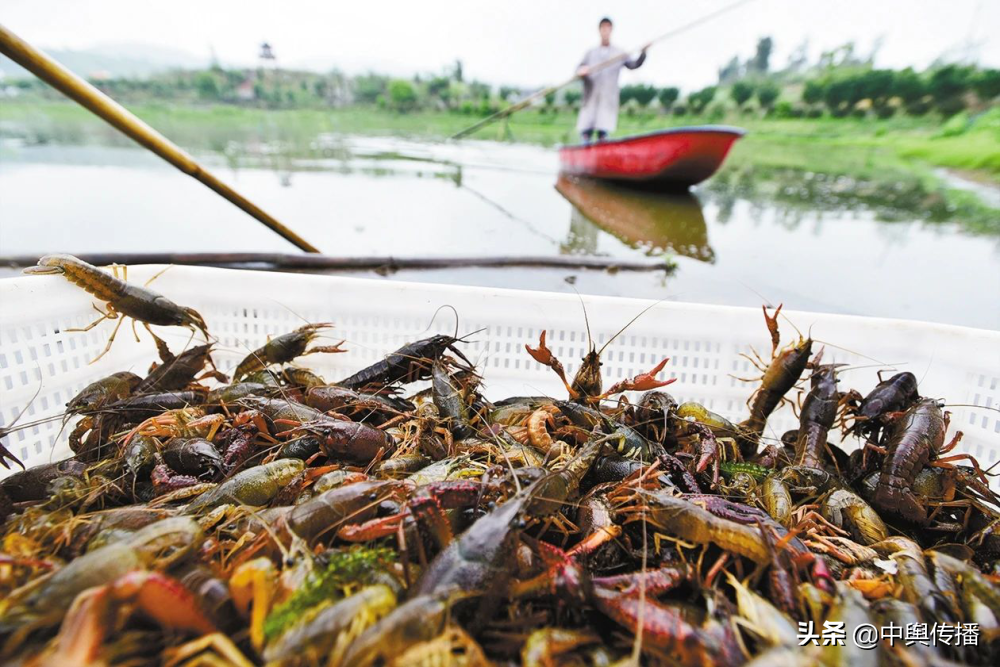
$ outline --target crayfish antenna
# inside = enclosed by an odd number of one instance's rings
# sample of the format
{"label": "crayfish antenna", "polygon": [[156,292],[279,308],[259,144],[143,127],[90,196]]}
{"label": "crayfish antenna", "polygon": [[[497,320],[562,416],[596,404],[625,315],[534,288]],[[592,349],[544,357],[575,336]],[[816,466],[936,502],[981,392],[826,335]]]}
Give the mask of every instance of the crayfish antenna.
{"label": "crayfish antenna", "polygon": [[455,325],[454,334],[452,337],[460,340],[458,337],[459,323],[459,316],[456,308],[450,304],[443,304],[435,310],[426,328],[418,333],[422,334],[430,330],[438,314],[444,309],[451,309],[455,317]]}
{"label": "crayfish antenna", "polygon": [[643,315],[654,307],[661,304],[668,299],[664,298],[652,303],[637,314],[607,341],[598,353],[599,355],[603,353],[607,346],[632,325],[637,320]]}
{"label": "crayfish antenna", "polygon": [[585,321],[585,327],[587,335],[588,347],[588,351],[593,351],[595,347],[592,340],[591,331],[589,324],[589,320],[585,302],[577,289],[573,286],[573,290],[580,301]]}

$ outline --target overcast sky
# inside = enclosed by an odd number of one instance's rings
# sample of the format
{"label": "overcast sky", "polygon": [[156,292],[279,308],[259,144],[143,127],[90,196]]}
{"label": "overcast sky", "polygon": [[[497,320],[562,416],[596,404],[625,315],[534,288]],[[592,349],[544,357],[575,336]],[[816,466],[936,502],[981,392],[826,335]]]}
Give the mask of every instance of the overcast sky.
{"label": "overcast sky", "polygon": [[[427,0],[414,1],[254,0],[163,0],[155,3],[130,0],[0,0],[0,22],[32,43],[45,48],[82,48],[125,42],[172,48],[207,58],[212,49],[225,64],[253,64],[261,40],[272,42],[280,64],[325,69],[336,67],[351,73],[372,69],[399,75],[436,71],[458,58],[463,61],[467,78],[529,86],[558,82],[572,72],[585,49],[597,42],[596,23],[608,13],[617,24],[612,41],[627,49],[723,6],[734,0],[658,0],[598,1],[506,0],[502,2]],[[925,66],[939,56],[972,57],[986,65],[1000,68],[1000,43],[992,36],[1000,26],[1000,0],[755,0],[744,6],[655,47],[643,69],[626,75],[630,80],[692,88],[714,82],[717,68],[735,54],[750,56],[759,37],[771,35],[776,43],[772,65],[782,65],[795,47],[808,39],[811,55],[853,39],[865,54],[878,39],[883,40],[876,63],[885,67]]]}

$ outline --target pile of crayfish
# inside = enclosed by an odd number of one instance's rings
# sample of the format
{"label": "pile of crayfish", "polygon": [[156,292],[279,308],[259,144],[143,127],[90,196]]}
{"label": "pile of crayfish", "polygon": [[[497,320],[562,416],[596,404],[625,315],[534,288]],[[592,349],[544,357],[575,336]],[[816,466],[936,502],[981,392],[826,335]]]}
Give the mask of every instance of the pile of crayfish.
{"label": "pile of crayfish", "polygon": [[[295,363],[302,355],[348,353],[349,343],[310,347],[333,324],[313,323],[265,342],[225,376],[214,366],[208,326],[198,313],[65,255],[41,259],[41,272],[63,274],[108,304],[99,320],[131,317],[145,324],[194,327],[208,339],[175,355],[156,337],[160,360],[145,376],[121,371],[90,384],[65,406],[73,457],[17,471],[0,483],[0,663],[21,665],[148,664],[179,665],[625,665],[900,665],[997,664],[1000,646],[1000,508],[986,470],[968,456],[951,453],[961,434],[950,434],[945,402],[924,396],[913,373],[896,373],[865,394],[840,387],[850,368],[825,363],[808,336],[780,349],[776,314],[763,313],[774,344],[742,421],[730,421],[696,403],[676,401],[657,377],[667,363],[604,390],[599,350],[592,346],[571,380],[542,338],[524,353],[558,374],[568,395],[486,399],[484,381],[455,336],[439,335],[412,342],[348,377],[330,381]],[[865,623],[878,628],[923,625],[942,641],[882,639],[859,647],[851,633]],[[766,426],[780,402],[799,398],[799,428],[777,437]],[[847,640],[803,641],[803,628],[842,628]],[[849,454],[839,444],[842,434],[860,445]],[[5,467],[19,462],[0,445]]]}

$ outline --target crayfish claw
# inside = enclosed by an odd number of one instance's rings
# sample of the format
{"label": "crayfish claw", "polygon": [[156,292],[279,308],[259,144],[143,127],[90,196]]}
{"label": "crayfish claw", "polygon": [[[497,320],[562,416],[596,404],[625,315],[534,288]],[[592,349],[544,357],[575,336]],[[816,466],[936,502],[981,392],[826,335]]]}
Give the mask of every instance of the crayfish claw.
{"label": "crayfish claw", "polygon": [[534,360],[543,365],[550,366],[555,359],[546,345],[546,331],[543,330],[540,335],[538,347],[532,348],[526,344],[525,349]]}
{"label": "crayfish claw", "polygon": [[544,330],[540,333],[538,348],[533,348],[526,344],[525,348],[529,355],[537,362],[552,369],[558,376],[563,383],[569,394],[570,398],[574,400],[580,397],[580,393],[574,389],[566,377],[564,368],[561,362],[552,354],[550,349],[546,346],[546,331]]}
{"label": "crayfish claw", "polygon": [[775,310],[773,315],[769,317],[766,306],[762,306],[763,313],[767,327],[771,337],[772,345],[772,357],[778,349],[780,338],[777,319],[783,305],[784,304],[780,304]]}
{"label": "crayfish claw", "polygon": [[664,358],[660,363],[648,372],[639,374],[630,379],[619,382],[612,386],[609,391],[604,394],[602,398],[618,393],[626,391],[648,391],[666,386],[675,382],[678,378],[672,378],[664,381],[656,380],[655,375],[663,370],[670,358]]}

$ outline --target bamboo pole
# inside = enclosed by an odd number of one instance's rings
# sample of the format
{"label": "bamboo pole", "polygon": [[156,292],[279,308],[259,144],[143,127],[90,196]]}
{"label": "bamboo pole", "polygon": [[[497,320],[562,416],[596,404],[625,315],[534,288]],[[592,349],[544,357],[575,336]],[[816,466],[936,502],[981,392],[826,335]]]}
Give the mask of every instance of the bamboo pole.
{"label": "bamboo pole", "polygon": [[[434,270],[479,267],[511,267],[644,272],[649,271],[673,272],[671,263],[661,260],[639,261],[576,255],[532,256],[399,257],[387,256],[357,257],[335,257],[319,254],[296,254],[241,252],[235,253],[162,253],[83,253],[77,257],[96,266],[154,264],[237,267],[268,270],[337,271],[356,271],[371,270],[389,273],[401,270]],[[13,269],[33,266],[37,263],[38,255],[0,256],[0,269]]]}
{"label": "bamboo pole", "polygon": [[106,95],[73,73],[41,51],[33,47],[0,24],[0,52],[67,96],[80,104],[131,138],[180,170],[199,181],[265,225],[302,250],[312,253],[319,253],[318,249],[223,182],[203,167],[186,152]]}
{"label": "bamboo pole", "polygon": [[[518,111],[527,107],[534,101],[559,90],[571,84],[582,77],[575,75],[559,84],[542,89],[517,102],[511,106],[501,110],[451,136],[450,139],[455,140],[463,138],[483,127],[495,121],[509,116]],[[660,35],[648,42],[643,50],[663,40],[677,35],[734,9],[753,0],[740,0]],[[590,73],[595,73],[629,58],[629,51],[589,67]]]}

